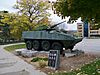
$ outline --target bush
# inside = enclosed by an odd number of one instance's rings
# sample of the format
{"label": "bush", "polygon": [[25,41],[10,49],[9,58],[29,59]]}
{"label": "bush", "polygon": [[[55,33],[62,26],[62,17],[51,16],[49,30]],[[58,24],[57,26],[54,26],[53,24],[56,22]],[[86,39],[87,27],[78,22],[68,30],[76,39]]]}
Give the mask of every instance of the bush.
{"label": "bush", "polygon": [[37,56],[35,59],[34,57],[31,61],[31,62],[35,62],[39,61],[39,58]]}
{"label": "bush", "polygon": [[48,58],[44,58],[36,57],[32,59],[31,62],[35,62],[43,60],[44,61],[48,61]]}
{"label": "bush", "polygon": [[39,61],[39,67],[42,68],[43,68],[47,66],[47,62],[43,60]]}

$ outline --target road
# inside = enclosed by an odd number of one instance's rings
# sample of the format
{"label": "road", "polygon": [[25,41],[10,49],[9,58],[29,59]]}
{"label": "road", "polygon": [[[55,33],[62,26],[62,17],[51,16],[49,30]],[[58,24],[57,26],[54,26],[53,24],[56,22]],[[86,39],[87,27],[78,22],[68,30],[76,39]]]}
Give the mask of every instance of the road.
{"label": "road", "polygon": [[100,39],[83,39],[82,41],[75,45],[74,49],[77,49],[82,50],[86,53],[90,53],[98,55],[100,55]]}
{"label": "road", "polygon": [[0,75],[46,75],[46,74],[40,71],[35,69],[36,68],[31,65],[27,63],[23,60],[13,54],[8,52],[3,49],[5,47],[3,46],[7,46],[5,45],[0,45]]}

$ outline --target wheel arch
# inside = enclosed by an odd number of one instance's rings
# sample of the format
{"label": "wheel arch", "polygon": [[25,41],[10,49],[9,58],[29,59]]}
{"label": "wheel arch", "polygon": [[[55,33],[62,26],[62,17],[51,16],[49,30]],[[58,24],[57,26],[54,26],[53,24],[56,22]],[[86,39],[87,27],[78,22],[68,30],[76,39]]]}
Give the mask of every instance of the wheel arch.
{"label": "wheel arch", "polygon": [[24,39],[25,43],[28,41],[31,41],[31,43],[33,39]]}
{"label": "wheel arch", "polygon": [[55,41],[54,41],[51,43],[56,42],[57,42],[61,44],[63,48],[64,46],[63,42],[60,41],[62,40],[57,40]]}

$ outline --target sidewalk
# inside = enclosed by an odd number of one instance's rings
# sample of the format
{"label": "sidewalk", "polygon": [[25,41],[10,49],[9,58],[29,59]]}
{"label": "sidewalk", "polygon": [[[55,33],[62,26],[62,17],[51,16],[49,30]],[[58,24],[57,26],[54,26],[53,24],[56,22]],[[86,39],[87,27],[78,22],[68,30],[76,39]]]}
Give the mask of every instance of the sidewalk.
{"label": "sidewalk", "polygon": [[45,73],[41,72],[38,70],[37,70],[31,65],[27,63],[23,60],[13,54],[12,54],[8,52],[3,49],[5,46],[9,46],[7,45],[0,45],[0,75],[47,75]]}
{"label": "sidewalk", "polygon": [[84,51],[86,53],[87,53],[100,56],[100,39],[83,39],[81,42],[75,45],[74,49],[76,49]]}

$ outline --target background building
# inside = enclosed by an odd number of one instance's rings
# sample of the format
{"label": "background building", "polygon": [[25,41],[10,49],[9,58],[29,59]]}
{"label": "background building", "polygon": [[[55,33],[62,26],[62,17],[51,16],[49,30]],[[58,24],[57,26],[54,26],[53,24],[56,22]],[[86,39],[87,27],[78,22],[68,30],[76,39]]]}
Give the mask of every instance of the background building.
{"label": "background building", "polygon": [[90,37],[94,36],[98,36],[96,37],[100,36],[100,29],[96,30],[90,30],[90,35],[89,33]]}
{"label": "background building", "polygon": [[81,37],[83,37],[83,23],[77,23],[77,35]]}
{"label": "background building", "polygon": [[86,37],[85,34],[88,34],[87,38],[88,37],[98,37],[99,36],[100,38],[100,29],[96,30],[92,30],[90,29],[91,27],[92,26],[88,23],[87,27],[88,25],[87,29],[88,31],[86,33],[85,28],[85,27],[84,23],[77,23],[77,35],[81,37]]}

